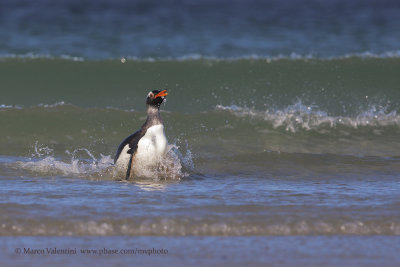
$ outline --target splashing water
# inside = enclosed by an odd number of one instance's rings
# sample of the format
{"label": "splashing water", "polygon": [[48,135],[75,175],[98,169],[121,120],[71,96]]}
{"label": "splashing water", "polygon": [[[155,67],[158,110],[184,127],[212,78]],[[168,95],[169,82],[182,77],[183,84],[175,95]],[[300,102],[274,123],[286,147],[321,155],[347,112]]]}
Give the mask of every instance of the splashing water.
{"label": "splashing water", "polygon": [[34,152],[31,159],[30,157],[27,161],[20,161],[16,162],[14,167],[22,169],[27,171],[31,174],[38,175],[46,175],[51,176],[55,175],[68,176],[76,176],[80,177],[91,176],[97,173],[99,173],[111,167],[113,162],[110,156],[100,154],[100,156],[97,160],[90,151],[84,148],[75,149],[73,152],[65,151],[65,154],[70,157],[70,161],[66,162],[59,158],[54,156],[54,150],[44,145],[40,145],[36,141],[34,148]]}
{"label": "splashing water", "polygon": [[[139,161],[137,165],[133,164],[132,171],[136,177],[143,178],[152,178],[155,180],[162,180],[171,179],[178,180],[188,175],[183,169],[182,163],[190,162],[186,157],[191,157],[191,152],[186,152],[185,158],[179,151],[177,145],[168,145],[166,155],[163,157],[158,159],[156,164],[152,166],[142,165]],[[118,178],[125,177],[126,172],[126,168],[115,168],[113,173],[113,177]]]}
{"label": "splashing water", "polygon": [[[55,175],[97,179],[103,179],[122,180],[125,176],[125,170],[117,169],[111,156],[101,154],[97,159],[87,148],[80,148],[76,149],[71,152],[67,150],[65,153],[71,160],[66,161],[61,158],[54,156],[54,150],[44,145],[40,145],[36,142],[34,148],[33,156],[25,161],[18,161],[13,163],[11,167],[21,169],[30,173],[36,176],[57,176]],[[151,178],[155,180],[171,179],[178,180],[188,175],[183,169],[192,170],[193,166],[192,158],[190,150],[187,150],[185,156],[179,151],[179,147],[175,145],[169,145],[168,150],[164,158],[156,165],[150,168],[143,168],[137,167],[136,177],[145,178]]]}
{"label": "splashing water", "polygon": [[324,127],[329,128],[335,128],[339,126],[349,127],[355,129],[359,127],[366,126],[376,127],[383,126],[396,126],[400,125],[400,115],[395,111],[388,112],[386,107],[378,107],[373,105],[353,116],[333,116],[324,111],[319,110],[317,106],[309,105],[310,106],[305,105],[300,101],[299,101],[283,109],[260,111],[249,108],[237,106],[236,105],[228,106],[217,105],[216,110],[226,111],[231,113],[238,117],[248,117],[261,119],[270,123],[275,128],[284,128],[286,131],[294,133],[301,129],[307,131],[314,130],[318,130]]}

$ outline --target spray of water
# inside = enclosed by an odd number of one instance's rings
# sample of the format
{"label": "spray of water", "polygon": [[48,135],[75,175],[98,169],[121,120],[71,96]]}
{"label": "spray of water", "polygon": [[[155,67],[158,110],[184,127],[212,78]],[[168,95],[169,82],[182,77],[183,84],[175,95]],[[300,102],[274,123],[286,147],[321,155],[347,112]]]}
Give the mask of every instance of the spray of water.
{"label": "spray of water", "polygon": [[[111,155],[105,155],[101,154],[97,158],[87,148],[77,148],[71,152],[67,150],[61,157],[54,156],[54,150],[45,145],[40,145],[36,142],[33,149],[32,157],[24,161],[19,161],[12,164],[14,168],[22,169],[31,175],[42,176],[64,176],[97,179],[123,180],[125,176],[126,170],[118,169],[113,163],[113,159]],[[151,167],[143,168],[140,166],[135,166],[136,172],[136,177],[145,178],[149,178],[155,180],[165,180],[169,179],[178,180],[188,175],[190,171],[194,169],[191,151],[186,147],[187,150],[184,156],[177,145],[173,144],[168,146],[167,152],[164,158],[159,160],[157,164]]]}

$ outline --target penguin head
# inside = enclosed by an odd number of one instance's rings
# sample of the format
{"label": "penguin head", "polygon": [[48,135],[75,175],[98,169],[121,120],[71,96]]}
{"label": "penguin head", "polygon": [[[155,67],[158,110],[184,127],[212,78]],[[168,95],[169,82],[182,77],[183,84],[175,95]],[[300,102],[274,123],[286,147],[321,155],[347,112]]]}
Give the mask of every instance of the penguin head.
{"label": "penguin head", "polygon": [[166,89],[161,91],[159,90],[154,90],[149,92],[147,96],[146,103],[147,105],[154,106],[158,108],[159,108],[162,103],[167,95],[168,95],[167,90],[168,89]]}

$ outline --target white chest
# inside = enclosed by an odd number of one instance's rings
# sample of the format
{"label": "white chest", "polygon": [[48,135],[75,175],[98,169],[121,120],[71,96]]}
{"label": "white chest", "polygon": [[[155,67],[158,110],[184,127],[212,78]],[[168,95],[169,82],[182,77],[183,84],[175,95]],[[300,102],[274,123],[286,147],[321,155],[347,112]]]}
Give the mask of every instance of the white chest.
{"label": "white chest", "polygon": [[[139,175],[146,171],[147,166],[153,166],[157,164],[164,156],[167,150],[168,145],[167,140],[165,136],[164,129],[163,125],[156,125],[151,127],[147,130],[145,135],[139,140],[137,149],[134,155],[134,161],[132,167],[133,171]],[[129,149],[128,143],[122,150],[120,155],[116,163],[117,167],[122,170],[126,171],[130,158],[130,154],[126,153]]]}
{"label": "white chest", "polygon": [[147,130],[145,135],[139,140],[135,159],[139,160],[148,161],[152,161],[159,157],[164,156],[167,148],[167,140],[165,136],[164,129],[163,125],[156,125],[151,127]]}

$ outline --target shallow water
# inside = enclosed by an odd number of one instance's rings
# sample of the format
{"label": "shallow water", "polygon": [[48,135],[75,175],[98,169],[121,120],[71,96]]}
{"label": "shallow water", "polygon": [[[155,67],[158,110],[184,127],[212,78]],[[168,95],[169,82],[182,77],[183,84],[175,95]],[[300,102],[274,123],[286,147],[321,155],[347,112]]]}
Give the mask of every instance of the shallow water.
{"label": "shallow water", "polygon": [[[12,262],[14,266],[41,266],[46,265],[69,266],[73,263],[82,266],[91,264],[95,261],[98,266],[123,265],[130,265],[134,264],[156,266],[170,264],[177,266],[197,265],[204,266],[241,266],[245,265],[258,266],[339,266],[345,265],[356,266],[398,266],[399,262],[398,254],[399,246],[398,238],[391,236],[286,236],[260,237],[255,236],[245,237],[223,237],[217,236],[195,237],[191,236],[181,237],[153,237],[149,236],[131,237],[114,236],[107,237],[1,237],[1,250],[10,252],[2,259],[7,262]],[[31,248],[44,249],[47,254],[47,249],[65,249],[76,250],[76,254],[62,254],[46,256],[24,254],[22,249],[21,255],[15,252],[15,248]],[[164,254],[146,254],[138,251],[149,250],[153,252],[153,248],[158,251],[163,250]],[[109,255],[101,254],[106,250],[115,250],[119,254]]]}
{"label": "shallow water", "polygon": [[[347,263],[358,265],[391,262],[369,255],[370,247],[364,247],[364,237],[373,243],[393,244],[400,234],[399,133],[400,129],[397,78],[389,71],[399,63],[399,59],[345,58],[332,60],[279,60],[271,62],[260,60],[199,60],[150,62],[90,61],[79,62],[56,59],[4,59],[0,65],[9,75],[0,82],[1,88],[14,88],[5,92],[0,112],[1,135],[0,156],[0,234],[3,238],[14,236],[24,244],[32,236],[32,246],[41,246],[46,242],[57,243],[65,247],[75,240],[78,248],[92,245],[92,237],[110,237],[131,244],[128,238],[141,238],[144,246],[150,246],[155,237],[162,238],[166,248],[174,252],[184,263],[200,261],[202,253],[212,253],[206,247],[210,240],[216,240],[219,252],[237,254],[242,241],[263,243],[263,237],[286,250],[295,249],[293,244],[305,242],[314,248],[321,242],[333,246],[343,241],[346,246],[357,246],[361,249],[352,256],[342,249],[326,258],[309,250],[299,262],[304,265],[333,265]],[[116,171],[113,165],[114,154],[120,141],[141,126],[145,119],[143,90],[128,86],[130,77],[119,72],[126,67],[126,73],[155,68],[160,73],[171,66],[175,68],[201,70],[216,76],[209,80],[185,80],[169,88],[168,101],[160,108],[171,150],[164,168],[149,170],[147,178],[136,177],[128,182],[123,180],[124,175]],[[381,89],[373,91],[374,85],[344,77],[339,83],[327,69],[322,76],[312,73],[317,69],[337,65],[348,68],[372,81],[380,80]],[[264,256],[258,261],[248,256],[242,260],[211,254],[210,263],[218,265],[228,263],[239,265],[245,262],[256,265],[262,262],[293,265],[294,261]],[[294,85],[271,76],[271,84],[263,83],[264,74],[281,68],[296,69],[295,64],[301,64],[304,73]],[[64,84],[64,80],[93,68],[104,69],[110,73],[109,79],[120,85],[111,93],[94,71],[86,82],[82,78]],[[234,75],[248,70],[252,65],[260,72],[242,82]],[[90,87],[91,81],[96,85],[96,101],[91,94],[78,94],[83,88]],[[30,75],[24,68],[37,71],[34,76],[13,84],[12,77]],[[193,258],[182,256],[181,240],[188,246],[196,246],[188,252]],[[152,255],[151,259],[137,259],[139,263],[159,263],[160,259]],[[74,258],[61,257],[54,260],[59,264],[66,264]],[[400,258],[390,251],[381,254],[398,262]],[[41,81],[37,78],[49,75],[54,70],[53,81]],[[10,260],[14,257],[24,265],[25,257],[7,254]],[[36,256],[37,264],[50,264],[47,259]],[[236,242],[236,248],[224,248],[225,242]],[[127,258],[110,257],[109,261],[125,262]],[[231,82],[226,87],[218,75],[222,75]],[[175,256],[167,256],[172,263],[180,263]],[[337,84],[324,89],[319,86],[324,83]],[[65,243],[54,237],[71,237]],[[57,76],[57,69],[63,69],[63,77]],[[227,76],[223,73],[228,69],[233,72]],[[387,68],[388,72],[379,72],[379,68]],[[257,248],[256,255],[263,254]],[[171,236],[171,245],[166,241]]]}
{"label": "shallow water", "polygon": [[[189,265],[234,266],[252,265],[293,266],[399,266],[400,200],[400,118],[398,6],[397,1],[294,1],[204,1],[167,1],[162,3],[147,1],[83,1],[40,1],[34,5],[28,1],[4,1],[0,3],[0,56],[0,229],[2,264],[6,266],[91,264],[114,265],[140,264],[185,266]],[[169,95],[161,110],[170,152],[161,165],[146,171],[148,177],[135,177],[129,181],[112,164],[118,144],[142,125],[146,118],[144,100],[149,90],[168,88]],[[53,247],[78,250],[74,255],[32,255],[23,251],[28,248],[46,251]],[[88,249],[99,254],[101,249],[131,250],[136,254],[88,255],[80,249]],[[168,250],[168,253],[147,255],[152,248]]]}

